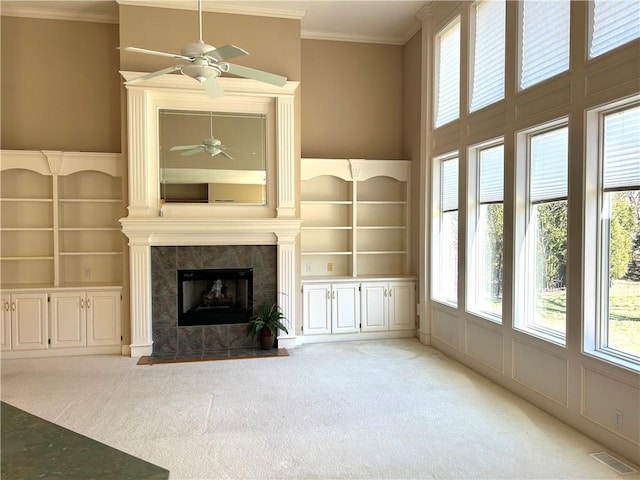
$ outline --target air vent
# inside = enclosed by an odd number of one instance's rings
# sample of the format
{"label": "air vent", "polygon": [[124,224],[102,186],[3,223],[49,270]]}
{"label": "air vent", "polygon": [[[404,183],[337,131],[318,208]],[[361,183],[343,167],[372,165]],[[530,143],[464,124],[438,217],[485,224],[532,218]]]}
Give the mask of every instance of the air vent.
{"label": "air vent", "polygon": [[432,354],[432,357],[437,360],[442,361],[449,361],[449,358],[443,354],[441,353],[437,353],[439,354]]}
{"label": "air vent", "polygon": [[628,465],[610,454],[606,452],[600,452],[598,453],[590,453],[589,455],[598,461],[604,464],[612,469],[619,474],[628,474],[637,473],[636,469]]}

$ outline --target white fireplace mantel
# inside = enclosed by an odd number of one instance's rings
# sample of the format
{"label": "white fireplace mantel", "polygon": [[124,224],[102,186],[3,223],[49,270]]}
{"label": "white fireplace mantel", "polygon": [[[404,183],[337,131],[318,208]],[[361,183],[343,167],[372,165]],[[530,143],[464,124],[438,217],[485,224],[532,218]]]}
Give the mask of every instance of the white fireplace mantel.
{"label": "white fireplace mantel", "polygon": [[[138,84],[127,84],[129,203],[127,217],[120,220],[123,233],[129,238],[131,343],[129,354],[134,357],[152,354],[151,261],[151,246],[240,245],[260,245],[269,244],[277,246],[277,289],[283,294],[280,306],[290,325],[289,335],[278,338],[280,346],[293,348],[295,344],[297,305],[297,237],[300,232],[301,220],[297,215],[295,199],[296,185],[295,127],[294,104],[298,82],[289,82],[283,87],[275,87],[251,80],[224,78],[219,79],[225,91],[225,97],[211,100],[198,83],[182,75],[163,75]],[[157,112],[162,108],[207,108],[212,110],[231,109],[240,112],[244,105],[248,108],[265,108],[270,112],[273,165],[267,168],[268,201],[265,206],[189,204],[162,204],[159,194],[158,127]],[[120,72],[127,82],[143,74],[135,72]]]}

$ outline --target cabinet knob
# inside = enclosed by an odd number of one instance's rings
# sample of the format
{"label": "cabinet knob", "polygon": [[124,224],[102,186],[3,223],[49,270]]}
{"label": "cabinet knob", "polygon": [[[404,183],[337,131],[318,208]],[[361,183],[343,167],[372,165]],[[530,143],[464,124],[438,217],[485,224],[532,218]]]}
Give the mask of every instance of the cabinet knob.
{"label": "cabinet knob", "polygon": [[331,292],[329,291],[327,291],[327,299],[331,299]]}
{"label": "cabinet knob", "polygon": [[333,291],[332,294],[332,299],[335,299],[335,291]]}
{"label": "cabinet knob", "polygon": [[84,308],[84,300],[82,299],[80,299],[80,308]]}
{"label": "cabinet knob", "polygon": [[387,297],[388,296],[388,292],[386,288],[384,290],[384,297]]}
{"label": "cabinet knob", "polygon": [[91,307],[91,300],[89,299],[87,299],[86,304],[87,309]]}
{"label": "cabinet knob", "polygon": [[392,291],[393,290],[389,289],[389,297],[393,296],[392,295]]}
{"label": "cabinet knob", "polygon": [[10,306],[9,302],[4,302],[4,308],[7,312],[8,311],[10,310]]}
{"label": "cabinet knob", "polygon": [[12,303],[11,307],[12,311],[16,311],[17,305],[16,307],[16,302],[12,302]]}

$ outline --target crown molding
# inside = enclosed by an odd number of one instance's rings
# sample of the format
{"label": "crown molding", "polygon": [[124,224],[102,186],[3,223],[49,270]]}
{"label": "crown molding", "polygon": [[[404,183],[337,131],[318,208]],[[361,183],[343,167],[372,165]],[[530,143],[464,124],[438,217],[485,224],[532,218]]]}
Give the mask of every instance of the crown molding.
{"label": "crown molding", "polygon": [[53,20],[81,21],[85,22],[115,24],[119,24],[119,16],[102,13],[94,13],[72,10],[50,9],[27,7],[15,5],[2,4],[0,7],[0,15],[3,16],[29,18],[33,18]]}
{"label": "crown molding", "polygon": [[405,42],[404,38],[395,38],[385,37],[367,36],[352,34],[340,34],[329,32],[310,31],[302,29],[301,34],[301,38],[304,39],[314,40],[337,41],[347,42],[364,43],[399,45],[403,45]]}
{"label": "crown molding", "polygon": [[[306,11],[287,9],[278,9],[241,5],[225,4],[213,2],[209,2],[205,0],[202,4],[202,10],[208,12],[255,16],[270,17],[301,20],[306,15]],[[186,2],[178,0],[156,0],[152,1],[146,0],[117,0],[117,4],[124,5],[163,8],[167,8],[183,10],[197,10],[197,7],[191,2]]]}

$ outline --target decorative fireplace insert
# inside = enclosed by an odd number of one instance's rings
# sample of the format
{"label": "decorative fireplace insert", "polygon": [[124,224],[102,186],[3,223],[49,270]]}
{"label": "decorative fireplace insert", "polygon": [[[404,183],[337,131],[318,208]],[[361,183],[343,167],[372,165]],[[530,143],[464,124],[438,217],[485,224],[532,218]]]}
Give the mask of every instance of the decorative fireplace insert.
{"label": "decorative fireplace insert", "polygon": [[178,326],[211,325],[246,323],[253,314],[253,269],[216,269],[178,270]]}

